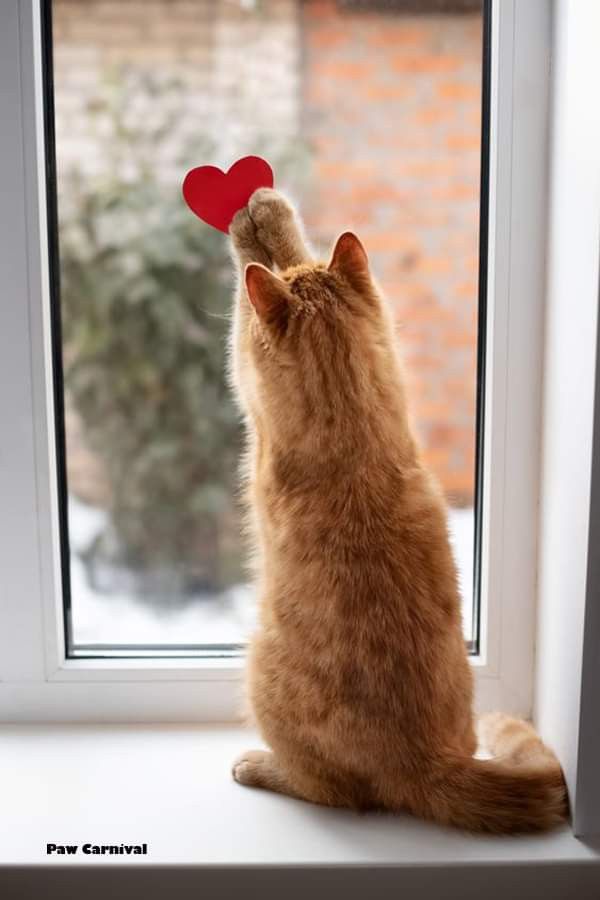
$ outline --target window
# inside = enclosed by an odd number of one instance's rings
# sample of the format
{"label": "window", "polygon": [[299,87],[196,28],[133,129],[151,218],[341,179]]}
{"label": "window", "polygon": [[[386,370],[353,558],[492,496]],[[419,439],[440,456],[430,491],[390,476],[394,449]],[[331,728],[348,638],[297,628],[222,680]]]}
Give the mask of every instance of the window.
{"label": "window", "polygon": [[[12,221],[20,222],[22,249],[10,258],[13,293],[29,297],[29,308],[8,308],[4,364],[19,387],[2,401],[20,424],[7,438],[8,469],[22,474],[5,488],[19,511],[9,567],[18,588],[4,609],[3,680],[22,684],[20,710],[39,708],[39,693],[71,714],[223,719],[235,713],[243,642],[253,611],[243,579],[233,487],[239,435],[222,376],[230,280],[225,241],[191,218],[178,199],[185,166],[214,159],[224,166],[243,153],[260,151],[274,162],[278,184],[298,195],[311,236],[325,248],[346,224],[360,232],[398,319],[409,370],[415,419],[430,463],[447,490],[465,600],[465,636],[473,652],[480,702],[526,712],[531,708],[535,535],[539,352],[543,241],[545,66],[514,37],[535,31],[535,14],[490,4],[480,13],[420,16],[312,2],[172,4],[168,23],[161,0],[146,5],[118,4],[56,0],[20,10],[6,33],[17,34],[21,60],[5,53],[8,80],[21,103],[23,128],[12,135],[13,181],[27,197],[26,219],[14,187]],[[518,117],[521,65],[540,96],[537,118]],[[482,79],[484,86],[484,147],[480,145]],[[26,586],[18,573],[33,553]]]}
{"label": "window", "polygon": [[216,3],[135,5],[53,0],[53,73],[58,201],[59,297],[62,343],[63,392],[59,382],[55,407],[64,409],[68,529],[66,578],[67,644],[69,655],[191,653],[227,654],[242,646],[254,618],[254,596],[246,581],[236,488],[241,439],[239,418],[226,383],[224,359],[233,281],[227,238],[192,220],[180,197],[183,172],[202,161],[224,166],[247,153],[263,153],[273,163],[278,184],[298,197],[310,231],[321,248],[329,248],[342,227],[356,227],[366,244],[375,271],[393,305],[408,372],[412,405],[426,458],[445,488],[464,599],[465,636],[474,653],[478,646],[478,590],[473,594],[478,298],[482,32],[481,9],[470,15],[408,16],[400,9],[366,13],[317,2]]}

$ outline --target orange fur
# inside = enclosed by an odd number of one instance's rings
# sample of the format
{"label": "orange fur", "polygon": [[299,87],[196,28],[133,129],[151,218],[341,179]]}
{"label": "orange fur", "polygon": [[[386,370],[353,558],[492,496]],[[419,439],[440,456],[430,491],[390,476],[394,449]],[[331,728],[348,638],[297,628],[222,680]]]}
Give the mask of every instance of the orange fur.
{"label": "orange fur", "polygon": [[472,676],[463,639],[456,571],[448,539],[446,509],[440,490],[424,466],[409,424],[403,378],[387,309],[370,276],[367,257],[357,237],[347,233],[338,240],[329,266],[313,262],[293,210],[278,193],[262,188],[236,217],[230,229],[241,273],[232,336],[232,380],[248,424],[247,493],[255,556],[256,584],[260,599],[260,624],[248,651],[248,696],[257,724],[271,751],[248,751],[234,765],[235,780],[324,804],[366,809],[410,810],[419,816],[476,830],[507,832],[551,827],[566,816],[566,789],[558,762],[526,723],[496,717],[485,724],[488,744],[505,758],[490,760],[473,759],[476,743],[472,711]]}

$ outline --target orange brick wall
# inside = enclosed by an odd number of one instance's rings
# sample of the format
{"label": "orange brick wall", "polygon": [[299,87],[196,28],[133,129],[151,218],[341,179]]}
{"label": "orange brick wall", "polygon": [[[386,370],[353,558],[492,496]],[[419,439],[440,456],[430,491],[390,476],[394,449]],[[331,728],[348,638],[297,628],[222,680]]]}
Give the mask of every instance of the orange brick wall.
{"label": "orange brick wall", "polygon": [[476,360],[481,58],[481,15],[412,16],[346,11],[332,0],[309,0],[302,5],[304,38],[304,132],[317,148],[312,203],[308,197],[305,210],[309,230],[327,246],[346,225],[354,229],[364,241],[380,283],[393,305],[408,375],[413,416],[429,461],[455,505],[472,504],[474,475],[474,431]]}

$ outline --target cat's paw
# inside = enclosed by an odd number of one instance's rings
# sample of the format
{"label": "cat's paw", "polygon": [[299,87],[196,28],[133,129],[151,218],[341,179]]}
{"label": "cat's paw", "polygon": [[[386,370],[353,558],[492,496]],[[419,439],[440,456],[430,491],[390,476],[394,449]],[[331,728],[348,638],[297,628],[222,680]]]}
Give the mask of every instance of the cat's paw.
{"label": "cat's paw", "polygon": [[248,208],[244,207],[236,212],[229,226],[229,234],[236,249],[240,252],[251,250],[255,246],[257,241],[255,225],[250,216]]}
{"label": "cat's paw", "polygon": [[250,216],[248,208],[246,207],[241,209],[235,214],[229,227],[229,233],[240,263],[243,266],[251,262],[258,262],[270,268],[272,264],[269,253],[259,240],[256,227]]}
{"label": "cat's paw", "polygon": [[283,229],[293,226],[295,213],[293,208],[287,199],[281,194],[272,188],[260,188],[251,195],[248,207],[250,216],[256,227],[258,237],[268,245],[270,239]]}
{"label": "cat's paw", "polygon": [[485,752],[495,756],[499,738],[503,730],[514,721],[511,717],[499,712],[484,713],[477,719],[476,728],[479,747]]}
{"label": "cat's paw", "polygon": [[261,771],[269,754],[261,750],[249,750],[239,756],[234,762],[232,766],[232,775],[235,781],[243,785],[255,786],[262,784]]}

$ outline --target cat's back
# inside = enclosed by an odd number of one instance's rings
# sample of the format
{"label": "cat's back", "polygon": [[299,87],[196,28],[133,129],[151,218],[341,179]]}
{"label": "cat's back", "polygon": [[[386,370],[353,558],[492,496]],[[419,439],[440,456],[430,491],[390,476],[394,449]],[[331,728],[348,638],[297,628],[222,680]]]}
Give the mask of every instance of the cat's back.
{"label": "cat's back", "polygon": [[270,540],[264,560],[265,576],[262,582],[262,623],[252,643],[249,672],[253,702],[259,718],[290,721],[290,717],[315,722],[355,720],[389,719],[398,725],[418,718],[422,704],[453,704],[452,694],[468,693],[469,687],[462,660],[464,656],[455,568],[449,548],[442,500],[425,472],[416,469],[400,484],[377,485],[373,496],[363,480],[354,492],[347,482],[339,487],[332,483],[315,497],[311,491],[296,491],[264,511]]}

